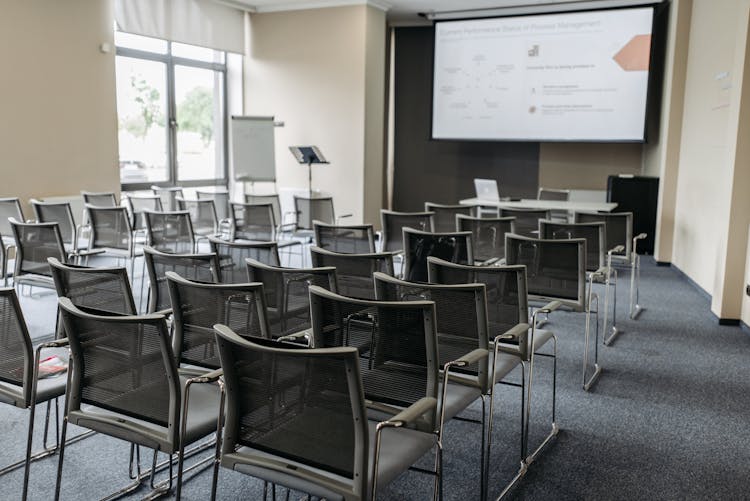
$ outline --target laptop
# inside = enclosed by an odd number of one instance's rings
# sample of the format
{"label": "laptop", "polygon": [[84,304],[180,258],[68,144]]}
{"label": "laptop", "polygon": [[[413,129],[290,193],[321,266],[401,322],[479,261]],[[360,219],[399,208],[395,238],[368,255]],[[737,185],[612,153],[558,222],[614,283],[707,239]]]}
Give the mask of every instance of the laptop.
{"label": "laptop", "polygon": [[493,179],[487,179],[475,178],[474,182],[476,194],[476,198],[481,200],[496,201],[500,201],[497,181]]}

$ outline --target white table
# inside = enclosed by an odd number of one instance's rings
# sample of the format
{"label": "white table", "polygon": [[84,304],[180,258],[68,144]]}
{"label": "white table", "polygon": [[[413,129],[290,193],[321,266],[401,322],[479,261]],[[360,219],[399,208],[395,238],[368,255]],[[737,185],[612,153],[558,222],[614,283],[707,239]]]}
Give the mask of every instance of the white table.
{"label": "white table", "polygon": [[617,207],[617,203],[601,202],[587,202],[548,200],[523,199],[514,201],[504,200],[490,200],[475,198],[460,200],[459,204],[466,205],[480,205],[484,207],[491,207],[515,209],[536,209],[555,210],[572,212],[597,211],[611,212]]}

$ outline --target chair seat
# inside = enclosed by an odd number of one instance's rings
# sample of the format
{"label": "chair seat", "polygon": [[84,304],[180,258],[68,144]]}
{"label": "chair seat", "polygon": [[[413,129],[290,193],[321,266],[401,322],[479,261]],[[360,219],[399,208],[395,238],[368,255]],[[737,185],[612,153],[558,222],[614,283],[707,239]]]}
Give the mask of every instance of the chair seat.
{"label": "chair seat", "polygon": [[[68,422],[84,427],[98,431],[124,440],[151,448],[157,448],[161,451],[170,454],[176,452],[179,448],[179,439],[173,444],[169,438],[169,430],[163,426],[115,412],[96,407],[90,407],[77,411],[70,411]],[[220,395],[218,386],[213,384],[197,384],[191,386],[185,440],[185,446],[202,438],[216,430],[219,410]],[[188,376],[181,375],[180,380],[183,391]]]}
{"label": "chair seat", "polygon": [[[239,472],[331,501],[335,500],[344,501],[344,496],[332,488],[288,474],[283,470],[291,470],[290,465],[297,466],[297,470],[308,470],[314,475],[334,485],[339,484],[343,490],[349,491],[352,480],[344,477],[287,459],[280,462],[271,454],[248,447],[241,447],[235,452],[222,455],[222,465]],[[388,428],[381,433],[381,450],[378,467],[378,487],[382,488],[391,482],[431,449],[435,445],[436,435],[405,428]],[[369,439],[368,444],[368,479],[371,479],[374,466],[375,433],[377,422],[368,420]],[[282,471],[258,465],[265,462],[274,462]],[[369,498],[369,487],[365,498]]]}
{"label": "chair seat", "polygon": [[[42,403],[65,394],[65,390],[67,377],[67,373],[64,372],[52,377],[40,379],[37,384],[37,388],[36,403]],[[10,404],[20,408],[27,408],[29,404],[25,401],[24,396],[23,387],[6,382],[0,382],[0,402]],[[56,355],[68,360],[68,350],[61,348],[51,348],[41,350],[41,361],[50,356]],[[22,370],[21,366],[18,370]]]}
{"label": "chair seat", "polygon": [[[456,382],[449,382],[447,391],[445,405],[445,420],[448,421],[465,409],[473,402],[482,395],[481,389],[477,386],[473,386]],[[442,395],[443,386],[441,382],[439,389],[439,394]]]}

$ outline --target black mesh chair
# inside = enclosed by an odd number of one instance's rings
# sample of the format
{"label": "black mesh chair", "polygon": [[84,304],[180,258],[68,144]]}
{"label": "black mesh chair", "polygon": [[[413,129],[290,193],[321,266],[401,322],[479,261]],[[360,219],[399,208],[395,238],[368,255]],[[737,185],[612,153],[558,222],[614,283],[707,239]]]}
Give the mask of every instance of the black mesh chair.
{"label": "black mesh chair", "polygon": [[179,210],[187,210],[190,214],[194,234],[205,238],[211,236],[217,236],[219,231],[219,225],[215,205],[212,199],[196,200],[187,200],[180,197],[176,199]]}
{"label": "black mesh chair", "polygon": [[[485,444],[486,430],[486,396],[490,395],[488,371],[492,367],[488,363],[488,330],[485,285],[478,283],[453,285],[420,284],[403,281],[385,274],[375,273],[374,278],[377,301],[433,301],[435,305],[437,338],[439,361],[443,376],[439,405],[441,420],[450,420],[457,416],[479,398],[482,402],[482,421],[468,418],[462,420],[481,424],[480,435],[481,448],[480,453],[482,499],[486,498]],[[490,416],[493,412],[492,400],[490,396]]]}
{"label": "black mesh chair", "polygon": [[61,236],[67,252],[72,254],[77,252],[80,248],[79,243],[79,227],[76,226],[71,207],[69,203],[65,202],[45,202],[31,198],[30,203],[34,212],[36,221],[41,223],[56,222],[60,229]]}
{"label": "black mesh chair", "polygon": [[[568,201],[570,196],[570,190],[564,189],[554,189],[539,187],[537,200],[567,201]],[[550,213],[552,220],[562,222],[568,222],[568,210],[551,210]]]}
{"label": "black mesh chair", "polygon": [[464,264],[473,264],[474,262],[471,238],[471,232],[457,232],[433,233],[416,230],[409,228],[403,228],[403,235],[404,260],[403,279],[412,282],[428,282],[427,263],[427,258],[431,256],[440,258],[450,262]]}
{"label": "black mesh chair", "polygon": [[460,205],[446,205],[429,202],[425,202],[425,212],[434,212],[433,220],[434,224],[433,231],[438,232],[449,232],[456,231],[456,215],[472,216],[476,215],[478,210],[478,206]]}
{"label": "black mesh chair", "polygon": [[54,223],[23,223],[11,218],[9,220],[16,244],[16,252],[14,276],[14,286],[26,284],[30,287],[34,286],[53,289],[54,285],[47,260],[50,256],[56,258],[63,262],[67,262],[67,253],[64,247],[58,224]]}
{"label": "black mesh chair", "polygon": [[310,319],[309,303],[310,299],[308,290],[311,285],[316,285],[337,292],[337,284],[335,268],[331,267],[315,268],[288,268],[269,266],[248,258],[247,262],[248,278],[250,282],[263,282],[268,321],[270,326],[271,337],[275,339],[304,337],[309,339]]}
{"label": "black mesh chair", "polygon": [[[191,383],[187,377],[179,375],[171,347],[165,317],[161,315],[129,316],[101,315],[97,310],[79,309],[66,298],[60,298],[60,307],[70,343],[71,363],[69,371],[55,494],[55,500],[59,500],[65,452],[65,437],[69,423],[155,450],[150,472],[135,474],[135,481],[111,497],[139,488],[147,477],[151,478],[152,495],[164,494],[172,488],[172,461],[177,455],[177,498],[182,480],[184,445],[195,442],[215,432],[220,405],[220,393],[217,385],[200,385],[191,390],[189,402],[181,389]],[[158,451],[170,455],[168,478],[156,486],[154,480]],[[201,381],[219,378],[219,374],[202,376]],[[131,445],[131,465],[133,460],[133,449]]]}
{"label": "black mesh chair", "polygon": [[[2,288],[0,292],[0,403],[8,404],[17,408],[29,410],[28,432],[24,459],[1,468],[0,475],[4,475],[21,467],[25,467],[21,495],[11,490],[11,485],[5,484],[3,497],[27,499],[30,462],[46,457],[58,451],[59,441],[51,447],[47,445],[48,429],[51,403],[54,399],[57,413],[57,398],[65,394],[65,378],[60,376],[48,377],[40,376],[39,367],[40,361],[49,357],[57,356],[64,364],[68,359],[66,345],[68,340],[59,340],[34,347],[14,288]],[[44,444],[42,451],[32,452],[36,405],[42,403],[48,403],[44,431]],[[6,432],[15,433],[14,429],[7,427]]]}
{"label": "black mesh chair", "polygon": [[220,283],[247,283],[247,268],[246,259],[252,259],[270,266],[280,266],[279,252],[277,242],[262,242],[228,241],[213,237],[209,237],[210,251],[218,256],[220,263]]}
{"label": "black mesh chair", "polygon": [[177,197],[184,198],[183,190],[181,187],[173,186],[163,186],[152,185],[151,188],[153,194],[159,196],[162,202],[162,206],[164,210],[173,211],[178,210],[177,201]]}
{"label": "black mesh chair", "polygon": [[223,324],[230,327],[234,332],[243,337],[270,338],[262,283],[224,284],[212,284],[184,279],[174,272],[167,272],[166,277],[173,316],[172,347],[182,372],[202,373],[220,368],[213,326],[217,324]]}
{"label": "black mesh chair", "polygon": [[403,235],[402,230],[407,227],[423,231],[434,231],[434,213],[430,212],[418,212],[410,213],[381,210],[381,224],[382,238],[381,251],[403,253]]}
{"label": "black mesh chair", "polygon": [[[410,417],[407,429],[423,434],[420,450],[403,450],[400,461],[411,463],[417,457],[436,444],[436,471],[419,470],[435,474],[435,497],[442,492],[442,421],[436,408],[439,388],[438,375],[439,365],[434,303],[430,301],[391,302],[362,300],[344,297],[316,286],[310,286],[311,313],[313,328],[314,346],[323,348],[356,347],[359,352],[359,368],[363,383],[364,397],[368,403],[368,418],[387,422],[398,421],[398,415],[407,412]],[[376,478],[378,482],[393,479],[394,472],[386,479]],[[376,461],[374,471],[381,474]],[[373,482],[373,492],[378,483]]]}
{"label": "black mesh chair", "polygon": [[208,191],[196,190],[196,196],[198,200],[213,200],[217,217],[221,226],[222,222],[229,221],[229,207],[230,199],[229,192],[221,190],[215,191]]}
{"label": "black mesh chair", "polygon": [[[568,223],[540,220],[539,225],[540,237],[544,239],[561,239],[582,238],[586,239],[586,270],[593,283],[605,285],[604,298],[604,315],[603,322],[605,334],[603,341],[606,346],[620,333],[617,327],[616,315],[617,305],[617,272],[611,265],[611,252],[607,252],[605,226],[604,222],[578,223]],[[611,333],[608,334],[608,324],[610,297],[610,285],[612,289],[612,320]]]}
{"label": "black mesh chair", "polygon": [[137,231],[147,231],[144,213],[146,211],[152,211],[159,212],[163,211],[162,201],[159,195],[128,195],[124,197],[131,219],[132,228]]}
{"label": "black mesh chair", "polygon": [[125,207],[108,207],[87,205],[85,207],[90,226],[89,245],[89,251],[103,250],[106,255],[129,261],[131,279],[134,279],[134,262],[136,257],[142,255],[141,247],[136,247],[135,238],[130,218]]}
{"label": "black mesh chair", "polygon": [[297,248],[301,259],[303,255],[302,242],[294,240],[278,240],[277,227],[272,203],[254,204],[232,203],[230,212],[231,228],[230,237],[234,240],[243,240],[257,242],[266,242],[275,241],[280,252],[286,251],[291,256],[293,246]]}
{"label": "black mesh chair", "polygon": [[90,267],[63,263],[53,257],[49,257],[48,262],[58,297],[68,297],[74,305],[81,307],[94,308],[100,311],[116,314],[137,315],[137,309],[130,283],[128,279],[127,270],[123,267]]}
{"label": "black mesh chair", "polygon": [[297,230],[305,230],[309,231],[313,230],[313,221],[319,221],[328,224],[337,224],[337,219],[335,215],[332,197],[308,197],[294,195],[294,204],[296,216],[296,226]]}
{"label": "black mesh chair", "polygon": [[189,211],[154,212],[148,210],[143,212],[143,215],[148,235],[148,245],[153,248],[159,251],[178,254],[181,253],[191,253],[195,252],[195,238],[193,230]]}
{"label": "black mesh chair", "polygon": [[81,195],[85,204],[87,204],[102,207],[114,207],[119,206],[114,192],[95,192],[81,191]]}
{"label": "black mesh chair", "polygon": [[294,222],[287,222],[287,216],[294,216],[293,212],[289,211],[282,214],[280,200],[278,194],[245,194],[245,203],[250,204],[264,204],[271,203],[273,210],[274,219],[277,224],[277,234],[279,234],[293,231],[294,227]]}
{"label": "black mesh chair", "polygon": [[160,312],[167,311],[171,307],[166,279],[166,271],[172,271],[191,280],[213,283],[219,282],[219,261],[217,255],[213,253],[173,254],[161,252],[146,246],[144,250],[144,257],[149,279],[148,300],[148,312]]}
{"label": "black mesh chair", "polygon": [[[490,391],[494,392],[495,383],[520,388],[521,425],[520,430],[521,441],[520,454],[522,467],[518,474],[506,488],[504,492],[514,485],[526,471],[525,466],[531,464],[546,445],[559,431],[556,422],[557,337],[550,331],[536,328],[536,315],[551,312],[559,306],[559,302],[553,302],[536,311],[530,323],[526,282],[526,268],[522,266],[473,266],[457,264],[431,257],[428,261],[429,277],[432,283],[449,284],[483,283],[486,287],[489,342],[493,351],[490,361],[490,373],[492,377]],[[529,455],[528,450],[531,396],[533,387],[534,361],[537,355],[553,359],[551,407],[551,429],[539,446]],[[505,378],[520,364],[520,383]],[[552,355],[540,351],[551,339],[553,343]],[[489,444],[493,441],[493,422],[490,418],[488,430]]]}
{"label": "black mesh chair", "polygon": [[368,420],[365,400],[372,375],[360,369],[361,363],[355,348],[304,349],[261,340],[243,339],[224,326],[216,326],[217,339],[227,392],[226,415],[222,445],[217,450],[211,499],[215,499],[220,466],[308,493],[320,499],[375,500],[378,489],[393,480],[421,456],[431,451],[435,444],[435,435],[412,429],[410,425],[435,409],[435,397],[426,397],[380,423]]}
{"label": "black mesh chair", "polygon": [[505,251],[505,233],[515,233],[515,218],[511,217],[499,218],[491,218],[487,217],[481,218],[462,215],[456,215],[455,231],[463,232],[468,231],[472,234],[472,248],[475,264],[499,264],[504,261]]}
{"label": "black mesh chair", "polygon": [[375,252],[375,240],[373,228],[372,224],[356,225],[334,225],[315,220],[313,223],[315,243],[317,247],[339,253],[362,254],[369,254]]}
{"label": "black mesh chair", "polygon": [[[530,300],[545,301],[556,300],[573,311],[585,313],[585,335],[583,359],[583,388],[588,391],[602,372],[598,362],[599,310],[599,298],[593,291],[593,274],[590,275],[588,287],[586,283],[586,242],[585,238],[559,240],[537,239],[508,234],[506,238],[506,261],[508,265],[525,265],[527,269],[527,289]],[[587,379],[590,338],[590,325],[592,312],[596,315],[595,324],[593,375]]]}
{"label": "black mesh chair", "polygon": [[630,267],[631,275],[630,279],[629,312],[631,319],[636,319],[643,310],[639,303],[640,258],[637,252],[637,240],[645,239],[647,235],[643,233],[633,236],[633,212],[603,213],[575,212],[574,217],[574,222],[605,222],[607,241],[606,246],[612,258],[612,262],[626,265]]}
{"label": "black mesh chair", "polygon": [[8,283],[8,263],[7,261],[10,250],[15,247],[15,242],[9,219],[13,218],[18,221],[25,221],[19,198],[8,198],[0,198],[0,243],[2,248],[0,251],[0,266],[2,266],[2,278],[6,287]]}
{"label": "black mesh chair", "polygon": [[310,248],[313,267],[334,267],[336,272],[338,292],[345,296],[363,299],[375,299],[375,294],[373,278],[373,273],[380,272],[389,275],[394,275],[393,253],[346,254],[336,253],[314,246]]}
{"label": "black mesh chair", "polygon": [[541,219],[551,219],[551,215],[549,210],[535,209],[505,208],[500,208],[500,217],[515,217],[515,233],[519,235],[538,238],[538,221]]}

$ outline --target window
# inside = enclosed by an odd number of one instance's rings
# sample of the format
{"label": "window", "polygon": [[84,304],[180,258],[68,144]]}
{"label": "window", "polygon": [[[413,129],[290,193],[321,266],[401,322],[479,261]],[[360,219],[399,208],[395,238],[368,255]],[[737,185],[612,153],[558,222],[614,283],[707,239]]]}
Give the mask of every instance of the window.
{"label": "window", "polygon": [[227,175],[227,143],[226,139],[227,107],[226,103],[227,85],[226,54],[221,51],[115,31],[115,41],[117,46],[116,71],[120,177],[124,189],[132,190],[145,189],[153,184],[191,186],[225,183]]}

